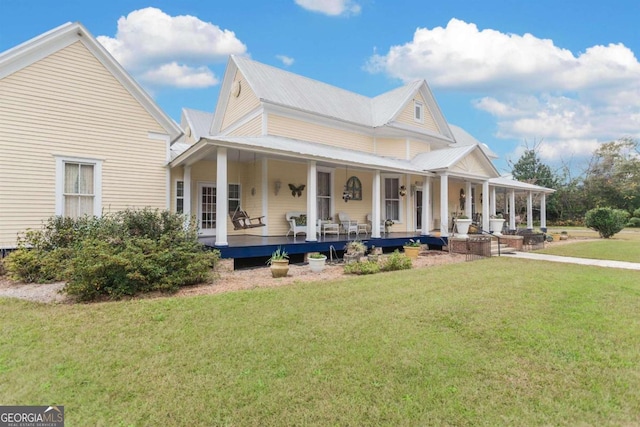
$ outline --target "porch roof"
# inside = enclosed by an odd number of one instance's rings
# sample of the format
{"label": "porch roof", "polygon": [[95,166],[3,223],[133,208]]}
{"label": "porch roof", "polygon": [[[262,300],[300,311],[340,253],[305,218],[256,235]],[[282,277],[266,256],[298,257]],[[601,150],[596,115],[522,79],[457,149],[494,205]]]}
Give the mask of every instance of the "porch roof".
{"label": "porch roof", "polygon": [[490,179],[489,184],[494,186],[524,191],[531,191],[539,193],[551,194],[555,192],[556,190],[524,182],[514,180],[510,175],[504,175],[499,177]]}
{"label": "porch roof", "polygon": [[275,136],[239,137],[227,137],[219,136],[202,139],[177,156],[171,163],[172,167],[191,164],[202,158],[204,153],[211,149],[219,146],[297,159],[314,160],[322,162],[335,163],[368,169],[378,169],[400,173],[412,173],[425,176],[432,174],[421,167],[413,164],[410,161],[385,157],[359,151],[312,142]]}

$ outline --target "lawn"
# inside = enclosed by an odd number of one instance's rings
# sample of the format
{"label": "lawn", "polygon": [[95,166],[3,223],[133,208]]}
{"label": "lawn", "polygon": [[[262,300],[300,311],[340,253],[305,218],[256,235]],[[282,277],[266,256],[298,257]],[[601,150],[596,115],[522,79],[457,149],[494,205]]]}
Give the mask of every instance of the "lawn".
{"label": "lawn", "polygon": [[503,258],[376,275],[327,283],[313,283],[208,296],[153,299],[82,305],[44,305],[0,298],[0,403],[5,404],[64,404],[68,426],[226,425],[249,426],[288,425],[447,425],[466,426],[523,425],[640,425],[640,272],[636,272]]}
{"label": "lawn", "polygon": [[[599,239],[595,241],[576,242],[569,245],[564,245],[554,246],[553,243],[543,250],[537,252],[564,256],[633,262],[640,263],[640,230],[636,229],[626,229],[609,239]],[[577,229],[569,231],[569,236],[583,237],[589,232],[585,229]],[[594,233],[593,238],[597,238],[597,234]]]}

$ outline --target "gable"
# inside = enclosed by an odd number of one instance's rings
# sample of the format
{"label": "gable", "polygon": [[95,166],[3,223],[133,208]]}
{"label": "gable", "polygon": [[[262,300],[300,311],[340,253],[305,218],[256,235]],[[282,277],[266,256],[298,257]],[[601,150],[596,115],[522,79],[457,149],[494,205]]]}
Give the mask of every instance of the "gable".
{"label": "gable", "polygon": [[[397,122],[402,123],[409,126],[418,128],[423,130],[427,130],[436,133],[441,133],[441,132],[429,107],[426,101],[420,92],[417,92],[413,98],[406,103],[397,118]],[[423,120],[419,122],[415,120],[415,105],[417,101],[422,107]]]}
{"label": "gable", "polygon": [[488,165],[486,160],[478,150],[475,150],[468,155],[464,157],[457,162],[450,168],[451,172],[465,175],[469,175],[485,177],[493,177],[496,175],[494,169]]}
{"label": "gable", "polygon": [[[260,101],[244,76],[237,68],[231,84],[230,90],[224,95],[226,102],[222,110],[224,113],[222,120],[221,133],[224,133],[226,129],[232,126],[252,111],[260,106]],[[220,96],[223,96],[222,91]]]}

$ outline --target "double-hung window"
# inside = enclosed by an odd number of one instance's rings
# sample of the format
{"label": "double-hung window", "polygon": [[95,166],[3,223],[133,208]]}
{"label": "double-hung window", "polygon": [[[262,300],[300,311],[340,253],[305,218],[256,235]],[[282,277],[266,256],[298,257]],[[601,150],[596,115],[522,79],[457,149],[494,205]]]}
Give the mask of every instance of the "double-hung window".
{"label": "double-hung window", "polygon": [[77,218],[87,215],[100,215],[101,199],[101,183],[102,161],[91,159],[66,158],[56,157],[56,214],[73,218]]}
{"label": "double-hung window", "polygon": [[400,213],[399,178],[388,177],[384,179],[384,208],[385,220],[389,219],[395,221],[400,221]]}
{"label": "double-hung window", "polygon": [[240,191],[240,184],[228,184],[228,208],[230,213],[235,212],[240,205],[241,194]]}
{"label": "double-hung window", "polygon": [[176,181],[176,213],[184,213],[184,181],[180,180]]}

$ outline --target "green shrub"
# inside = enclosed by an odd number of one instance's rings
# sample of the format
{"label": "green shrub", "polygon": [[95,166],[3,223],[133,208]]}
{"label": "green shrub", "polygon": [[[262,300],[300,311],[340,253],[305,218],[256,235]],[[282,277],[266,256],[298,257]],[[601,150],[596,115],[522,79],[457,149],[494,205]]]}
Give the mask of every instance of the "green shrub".
{"label": "green shrub", "polygon": [[619,209],[615,209],[608,207],[590,209],[586,214],[585,219],[585,226],[598,232],[601,238],[609,238],[623,229],[627,221],[628,216],[628,212]]}
{"label": "green shrub", "polygon": [[640,208],[638,208],[634,210],[633,213],[632,217],[639,218],[640,218]]}
{"label": "green shrub", "polygon": [[355,262],[344,265],[344,270],[345,274],[351,274],[362,275],[379,273],[381,271],[381,267],[377,262],[368,260],[363,262]]}
{"label": "green shrub", "polygon": [[197,226],[192,222],[185,227],[184,216],[166,211],[145,209],[122,211],[99,218],[88,217],[75,219],[57,217],[49,219],[40,230],[27,232],[20,243],[20,247],[7,258],[7,268],[13,279],[31,282],[44,282],[56,280],[67,280],[65,291],[81,300],[93,300],[99,297],[118,298],[143,292],[156,291],[174,291],[183,286],[195,284],[206,280],[219,255],[219,251],[209,251],[197,241]]}
{"label": "green shrub", "polygon": [[632,217],[634,218],[630,218],[629,221],[626,225],[628,227],[640,227],[640,217]]}
{"label": "green shrub", "polygon": [[408,269],[412,269],[412,263],[411,259],[404,254],[399,252],[399,250],[395,250],[395,251],[384,259],[382,263],[381,271],[394,271]]}

